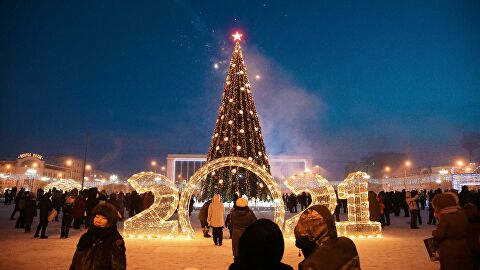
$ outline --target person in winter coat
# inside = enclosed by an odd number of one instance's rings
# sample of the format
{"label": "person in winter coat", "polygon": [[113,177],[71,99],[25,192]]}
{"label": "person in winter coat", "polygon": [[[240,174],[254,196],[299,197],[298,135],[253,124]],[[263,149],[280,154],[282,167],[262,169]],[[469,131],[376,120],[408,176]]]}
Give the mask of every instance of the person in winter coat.
{"label": "person in winter coat", "polygon": [[115,269],[126,269],[126,253],[125,244],[123,238],[118,231],[116,226],[118,215],[115,207],[108,203],[103,203],[96,206],[91,213],[92,219],[91,226],[86,233],[81,236],[71,263],[70,270],[81,270],[100,269],[104,270]]}
{"label": "person in winter coat", "polygon": [[418,193],[414,189],[414,191],[405,193],[406,203],[410,212],[411,221],[410,224],[410,228],[413,229],[418,229],[417,223],[417,219],[419,215],[418,202],[419,196],[420,198],[420,193]]}
{"label": "person in winter coat", "polygon": [[437,227],[432,233],[433,237],[440,242],[439,255],[441,270],[452,270],[457,269],[468,270],[473,269],[471,255],[467,241],[468,219],[458,204],[458,198],[455,193],[447,192],[435,196],[432,203],[435,210],[435,214],[439,221]]}
{"label": "person in winter coat", "polygon": [[281,231],[278,225],[272,221],[267,219],[259,219],[249,226],[246,229],[240,239],[239,246],[239,253],[238,260],[230,265],[229,270],[294,270],[291,266],[281,263],[284,252],[284,239]]}
{"label": "person in winter coat", "polygon": [[322,205],[314,205],[305,210],[301,215],[295,228],[294,233],[296,240],[295,245],[302,250],[305,259],[299,263],[298,270],[334,270],[338,269],[347,270],[360,270],[360,263],[358,253],[355,244],[349,238],[343,237],[338,238],[334,218],[326,207]]}
{"label": "person in winter coat", "polygon": [[72,210],[73,224],[73,228],[76,229],[80,229],[85,213],[86,209],[86,206],[84,197],[81,193],[75,200],[73,204]]}
{"label": "person in winter coat", "polygon": [[209,201],[205,202],[200,211],[198,216],[202,229],[205,238],[211,237],[208,232],[209,232],[209,228],[207,218],[208,220],[208,211],[211,200],[207,200]]}
{"label": "person in winter coat", "polygon": [[17,207],[18,205],[18,209],[20,212],[19,216],[17,219],[15,226],[15,228],[21,228],[23,229],[25,225],[25,212],[26,196],[28,196],[29,192],[30,191],[24,191],[23,193],[19,193],[18,198],[16,205]]}
{"label": "person in winter coat", "polygon": [[220,246],[222,245],[223,237],[224,216],[225,210],[219,194],[214,194],[212,201],[208,208],[208,213],[207,222],[210,227],[212,227],[213,236],[213,240],[215,244]]}
{"label": "person in winter coat", "polygon": [[480,217],[477,206],[471,203],[465,203],[464,210],[469,222],[469,226],[467,230],[467,240],[471,253],[472,257],[473,269],[480,269]]}
{"label": "person in winter coat", "polygon": [[243,198],[239,198],[236,202],[236,206],[232,210],[230,214],[231,216],[231,221],[233,229],[232,240],[232,248],[234,260],[237,260],[239,253],[238,249],[239,245],[240,238],[247,227],[251,224],[256,221],[256,217],[252,210],[249,209],[247,200]]}
{"label": "person in winter coat", "polygon": [[40,230],[41,230],[41,234],[40,238],[43,239],[48,238],[45,233],[49,222],[48,220],[49,212],[53,210],[53,206],[51,201],[50,198],[51,194],[48,192],[43,195],[37,206],[39,210],[39,222],[37,226],[36,231],[34,235],[35,238],[38,238]]}
{"label": "person in winter coat", "polygon": [[370,221],[380,222],[381,220],[381,208],[375,192],[373,191],[369,191],[368,193],[369,211],[370,217]]}
{"label": "person in winter coat", "polygon": [[61,238],[68,238],[69,231],[73,218],[73,208],[74,202],[75,200],[73,196],[68,196],[66,198],[64,206],[62,207],[63,217],[62,215],[61,234]]}
{"label": "person in winter coat", "polygon": [[25,233],[30,233],[31,229],[31,224],[32,226],[34,216],[37,216],[37,207],[35,198],[33,193],[30,192],[27,196],[26,199],[24,212],[25,210],[25,216],[24,221],[25,219],[25,224],[24,229]]}

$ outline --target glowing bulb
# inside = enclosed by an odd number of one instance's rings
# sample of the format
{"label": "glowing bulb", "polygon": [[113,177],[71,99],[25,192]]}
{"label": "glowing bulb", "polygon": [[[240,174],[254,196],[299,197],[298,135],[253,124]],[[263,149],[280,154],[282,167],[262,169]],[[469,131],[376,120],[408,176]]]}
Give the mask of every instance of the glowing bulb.
{"label": "glowing bulb", "polygon": [[251,111],[249,111],[251,115],[253,115],[253,111],[249,110]]}
{"label": "glowing bulb", "polygon": [[241,132],[239,133],[244,133],[244,130],[242,129],[238,130]]}
{"label": "glowing bulb", "polygon": [[230,124],[233,124],[233,121],[231,120],[229,120],[228,123],[228,124],[232,125]]}
{"label": "glowing bulb", "polygon": [[243,110],[239,110],[239,113],[242,114],[243,114]]}
{"label": "glowing bulb", "polygon": [[232,173],[236,173],[238,171],[236,169],[232,169]]}
{"label": "glowing bulb", "polygon": [[212,175],[213,176],[217,173],[214,171],[211,173]]}
{"label": "glowing bulb", "polygon": [[260,75],[257,74],[256,77],[257,81],[258,80],[260,79]]}
{"label": "glowing bulb", "polygon": [[258,128],[257,127],[253,128],[256,130],[254,131],[258,131]]}
{"label": "glowing bulb", "polygon": [[262,156],[262,152],[260,150],[258,153],[259,156]]}
{"label": "glowing bulb", "polygon": [[252,161],[254,159],[252,157],[248,157],[248,160]]}
{"label": "glowing bulb", "polygon": [[236,149],[239,150],[241,150],[241,146],[237,145]]}
{"label": "glowing bulb", "polygon": [[218,69],[219,67],[219,66],[216,62],[214,65],[214,69]]}
{"label": "glowing bulb", "polygon": [[233,102],[233,98],[230,98],[229,101],[230,103]]}
{"label": "glowing bulb", "polygon": [[246,89],[243,87],[241,87],[240,90],[243,91]]}
{"label": "glowing bulb", "polygon": [[218,137],[218,133],[215,133],[214,137]]}
{"label": "glowing bulb", "polygon": [[223,184],[223,179],[221,179],[217,182],[220,184]]}
{"label": "glowing bulb", "polygon": [[214,149],[219,150],[220,148],[220,146],[216,146],[216,148]]}
{"label": "glowing bulb", "polygon": [[228,137],[226,137],[225,136],[224,141],[228,141]]}

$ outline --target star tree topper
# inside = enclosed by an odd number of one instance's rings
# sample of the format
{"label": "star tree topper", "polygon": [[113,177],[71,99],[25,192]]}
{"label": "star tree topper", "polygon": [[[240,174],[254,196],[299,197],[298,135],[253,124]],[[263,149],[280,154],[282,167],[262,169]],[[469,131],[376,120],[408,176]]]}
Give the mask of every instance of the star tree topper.
{"label": "star tree topper", "polygon": [[242,38],[243,34],[241,34],[237,31],[236,33],[232,35],[234,37],[234,41],[241,41],[241,36]]}

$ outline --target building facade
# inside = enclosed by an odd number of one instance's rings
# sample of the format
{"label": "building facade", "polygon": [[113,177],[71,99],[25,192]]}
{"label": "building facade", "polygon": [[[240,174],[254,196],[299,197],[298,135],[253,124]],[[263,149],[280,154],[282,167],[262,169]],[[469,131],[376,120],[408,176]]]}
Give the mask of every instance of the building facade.
{"label": "building facade", "polygon": [[[203,154],[169,154],[167,157],[166,176],[174,181],[176,185],[181,189],[195,172],[206,163],[207,155]],[[291,156],[287,155],[277,156],[274,155],[269,157],[270,166],[272,175],[283,192],[290,192],[283,183],[284,179],[301,172],[315,169],[312,165],[312,161],[311,157],[305,156]]]}

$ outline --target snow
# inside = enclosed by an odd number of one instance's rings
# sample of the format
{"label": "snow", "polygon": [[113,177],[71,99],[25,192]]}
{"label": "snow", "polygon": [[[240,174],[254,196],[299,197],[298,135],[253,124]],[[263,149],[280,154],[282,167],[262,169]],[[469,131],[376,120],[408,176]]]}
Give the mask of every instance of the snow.
{"label": "snow", "polygon": [[[228,237],[228,230],[224,229],[224,238],[223,246],[215,246],[210,238],[202,238],[196,209],[191,217],[192,225],[197,233],[197,237],[191,240],[183,239],[126,239],[127,261],[127,269],[183,269],[190,268],[202,270],[219,269],[227,269],[233,260],[231,248],[231,241]],[[68,269],[79,238],[85,231],[85,229],[78,230],[70,229],[70,239],[60,239],[60,222],[51,222],[47,229],[48,239],[33,239],[33,232],[27,235],[21,229],[14,229],[15,220],[8,220],[14,205],[7,206],[0,204],[0,241],[2,248],[0,255],[0,269]],[[353,239],[358,249],[362,269],[439,269],[439,264],[430,262],[422,240],[429,237],[434,226],[426,224],[428,211],[421,211],[425,223],[417,230],[409,230],[409,218],[392,216],[392,226],[385,228],[382,239]],[[283,261],[297,269],[297,265],[304,258],[297,255],[299,251],[295,246],[293,240],[286,240]],[[258,218],[272,218],[274,213],[256,212]],[[35,230],[38,220],[35,219],[31,230]],[[293,214],[287,213],[287,219]],[[345,220],[344,214],[340,219]]]}

